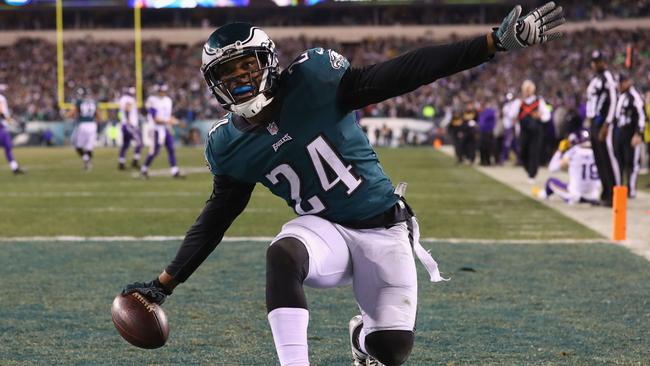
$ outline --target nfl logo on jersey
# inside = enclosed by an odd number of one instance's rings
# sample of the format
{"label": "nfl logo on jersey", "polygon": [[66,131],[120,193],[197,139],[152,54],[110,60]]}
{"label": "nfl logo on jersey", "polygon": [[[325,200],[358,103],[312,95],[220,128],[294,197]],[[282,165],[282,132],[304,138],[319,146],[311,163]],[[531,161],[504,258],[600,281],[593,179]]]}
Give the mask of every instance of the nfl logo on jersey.
{"label": "nfl logo on jersey", "polygon": [[276,123],[274,122],[272,122],[268,124],[267,127],[268,132],[272,135],[276,135],[278,133],[279,129]]}

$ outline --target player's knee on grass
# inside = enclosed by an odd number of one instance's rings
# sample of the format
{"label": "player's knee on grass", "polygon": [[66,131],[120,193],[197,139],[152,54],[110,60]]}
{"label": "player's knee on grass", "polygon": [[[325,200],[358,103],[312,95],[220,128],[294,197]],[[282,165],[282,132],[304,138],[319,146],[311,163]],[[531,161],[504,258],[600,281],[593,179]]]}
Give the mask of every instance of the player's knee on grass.
{"label": "player's knee on grass", "polygon": [[372,332],[365,337],[365,347],[369,354],[383,364],[387,366],[395,366],[404,364],[410,355],[414,342],[414,334],[412,331],[400,330],[384,330]]}
{"label": "player's knee on grass", "polygon": [[295,238],[287,237],[277,241],[270,246],[267,251],[267,269],[266,274],[267,284],[266,289],[267,311],[270,312],[275,309],[283,307],[298,308],[308,309],[302,285],[308,274],[309,268],[309,256],[304,244]]}

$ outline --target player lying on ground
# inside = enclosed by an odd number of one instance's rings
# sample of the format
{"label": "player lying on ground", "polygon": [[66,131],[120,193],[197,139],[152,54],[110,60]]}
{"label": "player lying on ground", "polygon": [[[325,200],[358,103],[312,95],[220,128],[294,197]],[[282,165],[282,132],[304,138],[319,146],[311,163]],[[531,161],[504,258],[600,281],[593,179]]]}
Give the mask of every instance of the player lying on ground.
{"label": "player lying on ground", "polygon": [[177,284],[185,281],[215,248],[232,222],[245,208],[257,182],[285,200],[299,216],[285,224],[267,251],[266,301],[269,321],[281,365],[308,365],[307,329],[309,316],[303,285],[325,288],[351,284],[361,313],[349,322],[354,365],[378,364],[401,365],[409,358],[413,344],[417,302],[417,282],[413,252],[427,268],[432,281],[441,281],[436,262],[420,245],[417,221],[403,197],[403,184],[395,188],[380,166],[376,155],[356,120],[353,110],[406,93],[431,82],[490,60],[496,52],[518,49],[557,38],[559,34],[547,34],[549,30],[563,23],[562,9],[550,2],[520,19],[521,6],[517,6],[494,32],[469,40],[451,44],[421,48],[380,64],[357,68],[333,50],[316,48],[305,51],[280,74],[274,42],[261,30],[244,23],[228,24],[216,30],[204,45],[202,72],[216,99],[231,113],[213,125],[206,142],[206,158],[214,177],[213,192],[201,214],[188,232],[176,256],[161,275],[152,282],[129,284],[123,293],[136,291],[161,304]]}
{"label": "player lying on ground", "polygon": [[556,194],[567,203],[572,204],[583,202],[598,204],[602,188],[598,173],[594,155],[590,141],[588,131],[582,130],[571,134],[567,140],[563,140],[550,162],[548,168],[551,173],[562,169],[568,170],[569,176],[569,183],[567,184],[556,178],[549,178],[545,184],[545,188],[537,193],[538,197],[548,199],[551,195]]}

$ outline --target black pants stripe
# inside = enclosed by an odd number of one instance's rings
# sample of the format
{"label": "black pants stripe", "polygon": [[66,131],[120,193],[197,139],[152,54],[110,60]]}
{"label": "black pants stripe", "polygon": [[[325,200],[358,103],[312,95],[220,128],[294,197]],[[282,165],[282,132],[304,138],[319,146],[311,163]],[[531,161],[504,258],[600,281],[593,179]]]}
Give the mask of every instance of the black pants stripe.
{"label": "black pants stripe", "polygon": [[616,183],[616,181],[606,141],[601,142],[598,138],[602,124],[596,123],[592,121],[590,132],[590,138],[593,152],[602,186],[601,200],[608,202],[612,202],[613,187]]}
{"label": "black pants stripe", "polygon": [[481,132],[480,137],[479,147],[480,155],[480,165],[487,166],[491,165],[491,158],[494,154],[494,137],[492,131],[487,132]]}
{"label": "black pants stripe", "polygon": [[640,166],[641,144],[634,147],[631,146],[631,141],[635,132],[635,126],[629,123],[628,125],[617,128],[614,133],[614,151],[619,164],[621,176],[621,183],[625,181],[628,186],[628,195],[633,198],[636,194],[636,183]]}
{"label": "black pants stripe", "polygon": [[529,178],[535,178],[537,174],[541,157],[543,137],[543,126],[541,122],[531,119],[527,119],[520,121],[520,135],[521,157],[523,166],[527,173]]}

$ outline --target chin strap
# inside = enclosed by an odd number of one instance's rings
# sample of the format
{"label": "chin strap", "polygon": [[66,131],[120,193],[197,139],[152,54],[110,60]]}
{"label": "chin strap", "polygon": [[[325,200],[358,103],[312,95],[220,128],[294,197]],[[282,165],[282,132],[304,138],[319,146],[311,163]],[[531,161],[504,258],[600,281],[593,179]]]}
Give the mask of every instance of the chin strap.
{"label": "chin strap", "polygon": [[250,100],[239,104],[233,105],[230,107],[230,111],[245,118],[249,118],[254,116],[258,114],[262,109],[268,105],[273,101],[273,97],[268,98],[263,94],[259,94]]}

